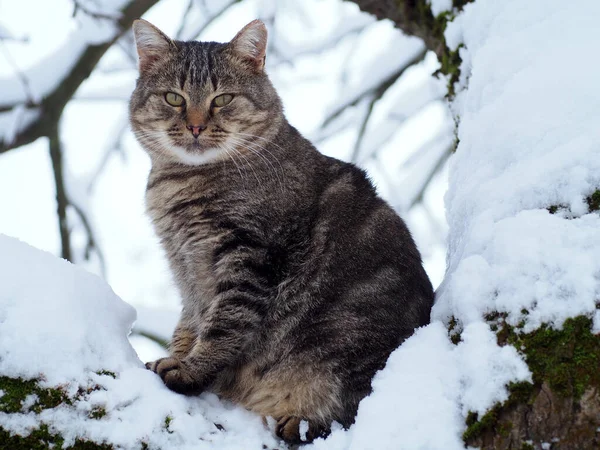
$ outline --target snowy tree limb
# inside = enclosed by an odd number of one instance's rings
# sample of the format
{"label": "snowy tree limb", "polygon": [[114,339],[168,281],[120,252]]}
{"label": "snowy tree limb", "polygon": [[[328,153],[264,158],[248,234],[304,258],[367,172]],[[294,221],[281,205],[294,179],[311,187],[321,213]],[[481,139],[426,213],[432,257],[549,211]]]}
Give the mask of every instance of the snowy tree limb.
{"label": "snowy tree limb", "polygon": [[[350,0],[357,4],[361,10],[373,14],[379,19],[388,19],[393,21],[398,28],[402,30],[405,34],[418,37],[422,39],[428,49],[436,53],[441,60],[444,56],[446,47],[443,35],[446,21],[444,17],[434,17],[431,12],[428,0]],[[452,0],[453,7],[459,9],[472,0]]]}
{"label": "snowy tree limb", "polygon": [[[91,73],[101,58],[112,45],[130,28],[133,21],[142,15],[159,0],[131,0],[122,8],[120,18],[115,21],[118,31],[112,39],[102,43],[88,45],[73,63],[70,69],[62,79],[58,80],[52,90],[44,95],[40,102],[29,100],[24,105],[27,109],[40,108],[42,113],[37,118],[15,133],[13,139],[9,142],[0,142],[0,154],[21,146],[28,144],[43,136],[50,136],[56,129],[64,108],[82,83]],[[14,104],[0,104],[0,112],[6,112],[23,103]]]}

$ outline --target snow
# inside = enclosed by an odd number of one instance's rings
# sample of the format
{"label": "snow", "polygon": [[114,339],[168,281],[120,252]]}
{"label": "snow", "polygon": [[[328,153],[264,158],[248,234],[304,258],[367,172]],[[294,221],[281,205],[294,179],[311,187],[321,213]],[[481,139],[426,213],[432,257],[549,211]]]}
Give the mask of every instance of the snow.
{"label": "snow", "polygon": [[[78,438],[101,442],[110,442],[118,448],[128,449],[139,448],[141,441],[148,442],[151,448],[206,449],[239,449],[241,441],[246,449],[262,449],[264,444],[272,448],[279,443],[263,425],[259,417],[237,406],[219,401],[215,395],[207,393],[193,399],[170,392],[155,374],[145,369],[126,338],[135,318],[135,310],[116,296],[104,281],[80,268],[12,238],[0,234],[0,271],[3,275],[0,293],[0,376],[37,378],[44,387],[59,386],[74,400],[72,405],[65,404],[36,413],[30,409],[37,403],[35,396],[28,396],[23,403],[23,412],[11,414],[0,412],[0,424],[6,429],[25,436],[43,423],[65,438],[65,445],[70,445]],[[107,413],[99,419],[91,418],[93,411],[103,410]],[[115,372],[116,379],[102,371]],[[226,431],[220,431],[217,424]]]}
{"label": "snow", "polygon": [[[600,30],[595,19],[600,15],[600,4],[589,0],[586,5],[540,0],[527,2],[479,0],[470,5],[447,28],[446,39],[454,48],[463,43],[460,89],[453,106],[455,114],[460,117],[459,135],[460,143],[451,163],[450,186],[446,199],[449,227],[449,268],[434,310],[434,317],[444,319],[453,314],[466,324],[480,319],[488,311],[507,311],[509,323],[514,324],[521,320],[524,307],[528,312],[525,332],[545,322],[560,327],[566,318],[582,314],[593,316],[600,293],[600,216],[588,213],[584,199],[600,187],[600,95],[597,85],[600,63],[590,56],[589,43],[600,40]],[[552,205],[565,206],[568,211],[553,215],[545,209]]]}
{"label": "snow", "polygon": [[430,8],[434,17],[435,17],[444,12],[451,10],[453,6],[452,4],[452,0],[428,0],[429,5],[430,3]]}

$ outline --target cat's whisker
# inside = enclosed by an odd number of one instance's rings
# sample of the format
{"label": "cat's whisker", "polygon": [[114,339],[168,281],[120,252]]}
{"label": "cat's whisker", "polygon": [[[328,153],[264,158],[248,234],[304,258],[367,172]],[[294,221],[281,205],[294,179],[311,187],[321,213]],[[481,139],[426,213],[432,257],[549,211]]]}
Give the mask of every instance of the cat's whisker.
{"label": "cat's whisker", "polygon": [[225,144],[226,143],[221,143],[223,144],[217,144],[218,148],[224,151],[227,156],[232,162],[236,168],[240,176],[240,180],[245,186],[245,179],[240,168],[233,157],[229,150]]}
{"label": "cat's whisker", "polygon": [[[285,171],[281,163],[275,154],[274,154],[266,148],[266,145],[271,144],[279,148],[284,151],[286,151],[282,147],[267,139],[261,136],[254,135],[246,133],[236,132],[236,134],[240,136],[248,142],[252,142],[256,147],[267,153],[276,161],[279,167],[284,178],[285,178]],[[263,146],[250,140],[250,138],[255,138],[263,140],[268,143]],[[275,173],[276,171],[275,167],[271,164]],[[266,159],[266,155],[262,155],[265,157]]]}
{"label": "cat's whisker", "polygon": [[[262,149],[262,147],[256,144],[235,136],[230,136],[230,139],[233,140],[233,143],[239,145],[248,150],[253,154],[259,156],[264,163],[267,164],[273,169],[272,172],[276,172],[275,168],[265,156],[260,153],[257,149]],[[279,183],[281,181],[278,176]],[[243,154],[244,153],[238,152],[239,153]],[[271,172],[271,170],[268,171]]]}
{"label": "cat's whisker", "polygon": [[[273,164],[269,160],[266,156],[262,154],[262,151],[266,151],[273,156],[267,149],[260,145],[254,142],[249,141],[242,137],[232,136],[233,140],[238,144],[244,146],[244,148],[261,158],[265,164],[268,164],[272,170],[269,170],[269,173],[273,173],[281,187],[283,192],[284,188],[284,184],[283,181],[280,177],[277,170]],[[283,176],[285,179],[285,174],[280,164]]]}

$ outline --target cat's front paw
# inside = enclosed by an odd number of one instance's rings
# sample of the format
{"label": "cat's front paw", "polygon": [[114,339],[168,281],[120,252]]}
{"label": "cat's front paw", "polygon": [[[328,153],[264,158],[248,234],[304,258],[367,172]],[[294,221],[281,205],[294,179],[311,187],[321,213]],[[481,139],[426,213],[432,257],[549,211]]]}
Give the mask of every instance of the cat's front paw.
{"label": "cat's front paw", "polygon": [[172,357],[166,357],[155,361],[146,363],[146,368],[158,374],[168,388],[178,393],[189,395],[199,394],[201,391],[200,385],[195,380],[190,369],[179,359]]}

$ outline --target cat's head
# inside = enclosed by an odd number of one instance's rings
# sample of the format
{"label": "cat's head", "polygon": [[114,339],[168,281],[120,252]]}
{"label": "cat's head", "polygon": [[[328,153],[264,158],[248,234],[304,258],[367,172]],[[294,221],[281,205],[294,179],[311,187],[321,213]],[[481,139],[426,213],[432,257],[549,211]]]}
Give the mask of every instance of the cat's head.
{"label": "cat's head", "polygon": [[169,160],[192,165],[198,165],[224,158],[230,150],[258,149],[276,133],[283,119],[281,101],[264,71],[267,31],[263,23],[258,20],[248,23],[229,43],[173,41],[148,22],[140,19],[134,22],[133,28],[139,57],[139,78],[130,102],[130,122],[137,138],[155,161]]}

